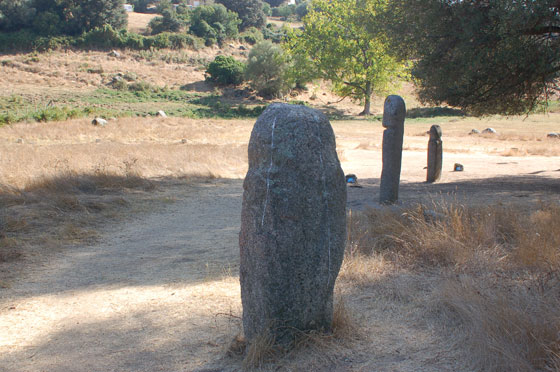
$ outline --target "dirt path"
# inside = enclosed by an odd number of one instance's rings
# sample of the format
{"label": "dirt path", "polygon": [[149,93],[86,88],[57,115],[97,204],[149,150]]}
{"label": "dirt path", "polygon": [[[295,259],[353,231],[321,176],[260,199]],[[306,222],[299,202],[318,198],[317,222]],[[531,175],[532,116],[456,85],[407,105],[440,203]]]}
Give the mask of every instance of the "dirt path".
{"label": "dirt path", "polygon": [[147,215],[121,226],[109,227],[102,242],[94,246],[73,247],[28,272],[25,278],[10,288],[0,290],[0,372],[35,371],[189,371],[206,362],[206,358],[222,346],[224,335],[229,335],[229,319],[218,313],[238,312],[239,294],[238,282],[234,279],[219,279],[236,274],[238,265],[237,238],[239,228],[241,181],[222,181],[184,188],[175,196],[178,200],[161,212]]}

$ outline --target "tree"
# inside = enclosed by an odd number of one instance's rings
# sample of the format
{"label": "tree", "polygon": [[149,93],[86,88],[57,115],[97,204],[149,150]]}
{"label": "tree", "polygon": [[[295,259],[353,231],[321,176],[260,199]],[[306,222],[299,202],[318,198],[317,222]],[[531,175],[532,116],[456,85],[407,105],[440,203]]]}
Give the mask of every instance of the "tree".
{"label": "tree", "polygon": [[0,30],[5,31],[13,31],[28,27],[31,23],[36,11],[32,4],[32,0],[0,0]]}
{"label": "tree", "polygon": [[281,47],[267,40],[254,45],[249,54],[246,70],[246,76],[252,88],[256,90],[260,95],[266,98],[270,98],[280,96],[290,89],[290,83],[287,78],[288,66],[287,60]]}
{"label": "tree", "polygon": [[334,90],[337,94],[364,101],[363,115],[370,115],[371,95],[385,93],[404,68],[388,53],[387,42],[380,18],[383,14],[388,0],[313,0],[309,8],[309,12],[303,20],[304,24],[304,31],[294,33],[289,40],[287,46],[292,55],[299,56],[298,60],[311,64],[318,76],[333,82]]}
{"label": "tree", "polygon": [[236,13],[230,11],[220,4],[214,4],[207,6],[200,6],[194,9],[191,16],[191,22],[190,31],[196,35],[205,39],[207,45],[211,45],[217,42],[221,44],[226,38],[230,38],[236,36],[238,33],[238,26],[240,21]]}
{"label": "tree", "polygon": [[270,4],[271,7],[278,7],[287,1],[285,0],[264,0],[266,3]]}
{"label": "tree", "polygon": [[407,58],[413,61],[412,75],[418,85],[418,94],[422,101],[435,104],[446,103],[463,109],[475,115],[527,113],[546,101],[553,91],[558,89],[557,81],[560,76],[560,0],[525,0],[521,1],[501,0],[413,0],[393,0],[388,14],[391,18],[390,27],[393,43],[401,58]]}
{"label": "tree", "polygon": [[251,27],[261,28],[265,26],[266,20],[266,16],[263,10],[263,4],[261,0],[216,0],[216,2],[224,5],[228,9],[237,13],[241,21],[240,29],[244,30]]}

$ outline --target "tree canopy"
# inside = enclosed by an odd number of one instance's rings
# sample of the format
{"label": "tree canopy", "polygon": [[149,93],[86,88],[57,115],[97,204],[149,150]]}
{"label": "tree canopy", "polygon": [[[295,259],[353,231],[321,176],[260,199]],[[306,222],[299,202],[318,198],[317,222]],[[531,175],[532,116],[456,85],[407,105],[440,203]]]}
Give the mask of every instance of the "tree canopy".
{"label": "tree canopy", "polygon": [[426,103],[439,104],[444,103],[461,108],[475,115],[527,113],[545,101],[557,89],[560,70],[560,0],[462,0],[392,0],[388,14],[393,44],[400,57],[413,60],[412,75],[417,84],[419,96]]}
{"label": "tree canopy", "polygon": [[26,28],[45,34],[52,34],[61,33],[75,35],[107,24],[116,29],[125,27],[127,23],[127,16],[123,6],[123,0],[0,0],[0,30],[9,31],[15,31]]}
{"label": "tree canopy", "polygon": [[237,13],[241,22],[240,29],[244,30],[250,27],[262,28],[266,22],[266,16],[263,10],[263,2],[260,0],[216,0],[217,3],[224,5],[227,9]]}
{"label": "tree canopy", "polygon": [[363,100],[364,104],[363,114],[370,114],[371,94],[385,94],[403,70],[402,65],[389,55],[387,39],[383,27],[384,23],[382,19],[388,0],[313,0],[309,7],[309,12],[303,19],[304,27],[302,31],[295,31],[288,40],[287,47],[295,62],[301,65],[301,69],[314,72],[316,76],[332,81],[335,92],[343,96],[349,96],[355,99]]}

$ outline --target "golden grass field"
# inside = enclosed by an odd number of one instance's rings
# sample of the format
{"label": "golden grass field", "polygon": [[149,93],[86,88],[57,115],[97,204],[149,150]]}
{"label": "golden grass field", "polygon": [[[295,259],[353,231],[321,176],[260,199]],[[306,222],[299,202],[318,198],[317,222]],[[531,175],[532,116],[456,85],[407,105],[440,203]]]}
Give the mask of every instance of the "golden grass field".
{"label": "golden grass field", "polygon": [[[0,365],[0,371],[237,371],[249,369],[268,371],[560,371],[560,237],[560,140],[546,138],[548,132],[559,132],[559,112],[508,118],[436,117],[406,120],[399,207],[379,207],[377,200],[381,162],[382,125],[378,120],[353,117],[361,106],[345,101],[335,106],[336,99],[320,84],[296,99],[319,97],[309,102],[326,111],[343,111],[347,119],[332,121],[344,173],[356,173],[363,188],[348,188],[348,243],[346,256],[336,287],[335,332],[330,335],[303,335],[296,348],[287,354],[275,353],[265,340],[244,355],[241,336],[237,241],[243,180],[247,167],[247,145],[254,120],[124,117],[109,121],[106,127],[92,126],[90,118],[44,123],[17,123],[0,127]],[[32,95],[38,101],[87,92],[104,84],[104,75],[80,70],[83,63],[102,67],[107,73],[133,71],[154,85],[205,87],[200,66],[161,59],[134,59],[133,53],[124,51],[121,59],[110,58],[103,52],[67,52],[40,54],[34,70],[26,70],[25,55],[3,56],[17,62],[17,67],[1,67],[0,80],[7,88],[0,95]],[[433,123],[443,128],[444,167],[440,183],[425,185],[427,131]],[[185,61],[212,58],[216,50],[161,52],[158,56],[182,54]],[[411,107],[420,107],[408,85],[400,91]],[[497,135],[468,135],[471,129],[496,128]],[[465,165],[465,172],[452,172],[455,162]],[[375,112],[381,113],[383,98],[375,99]]]}

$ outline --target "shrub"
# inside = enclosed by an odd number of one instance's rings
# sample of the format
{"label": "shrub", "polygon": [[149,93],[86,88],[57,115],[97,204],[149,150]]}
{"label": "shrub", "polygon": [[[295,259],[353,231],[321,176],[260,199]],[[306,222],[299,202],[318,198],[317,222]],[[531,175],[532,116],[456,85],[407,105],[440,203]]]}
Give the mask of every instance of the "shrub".
{"label": "shrub", "polygon": [[133,5],[134,7],[134,11],[137,12],[142,13],[146,13],[148,9],[147,8],[151,1],[152,0],[129,0],[129,3]]}
{"label": "shrub", "polygon": [[249,53],[246,71],[246,78],[250,83],[252,88],[256,90],[258,94],[266,98],[281,96],[291,88],[287,78],[287,74],[288,64],[282,50],[279,46],[275,45],[269,41],[264,41],[254,46]]}
{"label": "shrub", "polygon": [[259,42],[263,41],[264,37],[263,38],[263,33],[259,30],[256,28],[252,27],[240,34],[239,38],[240,42],[247,43],[253,45]]}
{"label": "shrub", "polygon": [[198,6],[192,13],[190,31],[197,36],[205,39],[206,45],[212,45],[216,43],[222,44],[225,39],[235,37],[238,33],[238,26],[240,21],[235,12],[228,11],[221,3],[208,6]]}
{"label": "shrub", "polygon": [[148,26],[152,35],[153,35],[168,31],[173,32],[177,32],[183,27],[184,23],[181,19],[178,18],[176,12],[172,10],[166,9],[162,13],[162,17],[158,17],[154,18],[149,22]]}
{"label": "shrub", "polygon": [[206,71],[208,75],[207,80],[224,85],[235,85],[240,84],[243,80],[245,65],[244,63],[236,60],[232,57],[219,55],[209,65]]}

